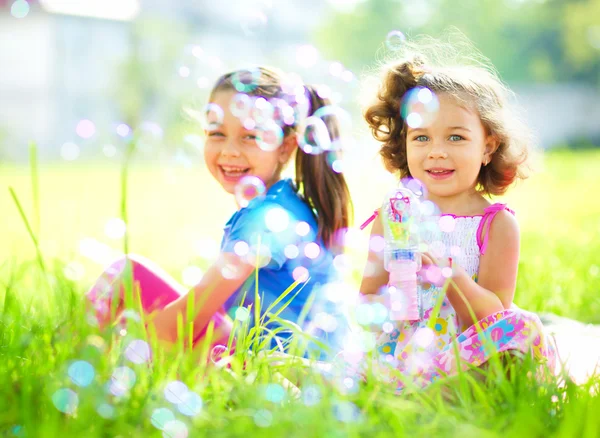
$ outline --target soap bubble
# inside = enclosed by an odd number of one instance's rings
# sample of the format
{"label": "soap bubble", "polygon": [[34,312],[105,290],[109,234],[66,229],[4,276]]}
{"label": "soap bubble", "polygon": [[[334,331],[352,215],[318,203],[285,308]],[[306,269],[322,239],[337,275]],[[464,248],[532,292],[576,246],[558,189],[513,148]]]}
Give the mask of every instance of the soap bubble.
{"label": "soap bubble", "polygon": [[115,409],[112,405],[105,403],[103,403],[98,406],[96,410],[99,415],[103,418],[107,419],[114,418],[115,413]]}
{"label": "soap bubble", "polygon": [[183,395],[181,403],[178,404],[178,409],[181,414],[191,417],[199,415],[203,407],[203,403],[201,397],[196,393],[192,391],[189,391]]}
{"label": "soap bubble", "polygon": [[311,45],[306,44],[298,47],[296,51],[296,60],[298,64],[302,67],[307,68],[314,67],[319,59],[319,54],[318,49]]}
{"label": "soap bubble", "polygon": [[256,140],[257,144],[262,150],[267,151],[273,151],[277,149],[283,143],[284,135],[282,128],[278,124],[272,120],[258,126],[256,130],[256,134],[257,138]]}
{"label": "soap bubble", "polygon": [[283,232],[288,228],[290,223],[290,219],[289,215],[285,209],[279,207],[275,207],[270,209],[265,215],[265,224],[267,229],[275,233]]}
{"label": "soap bubble", "polygon": [[231,81],[237,91],[241,93],[247,93],[255,90],[258,86],[258,82],[260,78],[261,74],[260,70],[256,69],[250,69],[248,70],[240,70],[235,72],[231,77]]}
{"label": "soap bubble", "polygon": [[104,230],[106,236],[112,239],[120,239],[124,237],[126,232],[127,227],[125,222],[119,218],[112,218],[106,222]]}
{"label": "soap bubble", "polygon": [[268,19],[267,15],[263,12],[256,9],[252,9],[247,12],[241,20],[240,25],[242,30],[246,36],[253,36],[261,32],[266,28],[268,23]]}
{"label": "soap bubble", "polygon": [[67,264],[63,269],[63,273],[66,278],[72,281],[78,281],[82,279],[85,274],[85,267],[81,263],[76,261],[72,261]]}
{"label": "soap bubble", "polygon": [[164,429],[165,425],[171,421],[175,420],[175,415],[170,409],[166,408],[158,408],[153,411],[151,415],[151,424],[155,427],[160,430]]}
{"label": "soap bubble", "polygon": [[247,263],[260,269],[261,268],[267,266],[271,262],[272,256],[270,248],[266,245],[257,245],[250,246],[249,252],[246,258]]}
{"label": "soap bubble", "polygon": [[182,275],[182,280],[185,285],[189,287],[193,287],[200,283],[203,277],[204,273],[199,267],[195,266],[188,266],[183,270]]}
{"label": "soap bubble", "polygon": [[254,122],[258,125],[264,124],[270,121],[273,121],[274,113],[274,108],[271,102],[270,102],[261,96],[253,99],[252,103],[250,116]]}
{"label": "soap bubble", "polygon": [[308,269],[302,266],[298,266],[293,270],[292,275],[293,279],[298,282],[305,282],[309,279],[309,274]]}
{"label": "soap bubble", "polygon": [[205,113],[205,126],[208,131],[211,131],[219,129],[223,123],[224,117],[224,112],[222,108],[218,105],[213,103],[206,104]]}
{"label": "soap bubble", "polygon": [[255,176],[249,175],[240,179],[234,190],[236,201],[241,208],[247,207],[250,201],[255,198],[264,195],[266,191],[265,183],[259,178]]}
{"label": "soap bubble", "polygon": [[434,341],[435,334],[431,328],[424,327],[417,330],[413,336],[413,341],[417,347],[426,348]]}
{"label": "soap bubble", "polygon": [[119,123],[116,128],[116,132],[120,137],[125,138],[129,137],[132,133],[132,131],[131,127],[124,123]]}
{"label": "soap bubble", "polygon": [[11,7],[11,15],[14,17],[19,19],[24,18],[28,15],[30,11],[30,7],[28,2],[25,0],[15,0]]}
{"label": "soap bubble", "polygon": [[361,412],[359,408],[353,403],[349,401],[342,401],[333,406],[334,414],[338,420],[344,423],[348,423],[355,422],[359,420],[361,416]]}
{"label": "soap bubble", "polygon": [[321,248],[318,244],[314,242],[310,242],[305,245],[304,249],[304,253],[306,257],[313,260],[318,258],[321,252]]}
{"label": "soap bubble", "polygon": [[242,93],[237,93],[232,99],[230,105],[230,112],[236,117],[242,120],[246,119],[249,115],[252,104],[251,98],[246,94]]}
{"label": "soap bubble", "polygon": [[271,383],[266,385],[264,389],[264,393],[263,395],[266,400],[273,403],[281,403],[284,399],[286,395],[285,390],[280,384],[275,383]]}
{"label": "soap bubble", "polygon": [[439,227],[442,232],[450,233],[454,230],[456,222],[456,221],[453,216],[445,215],[439,219]]}
{"label": "soap bubble", "polygon": [[274,98],[270,100],[273,107],[273,121],[282,127],[294,125],[295,121],[295,114],[294,110],[290,104],[285,100],[281,98]]}
{"label": "soap bubble", "polygon": [[68,374],[72,382],[76,385],[82,387],[86,387],[90,385],[93,381],[95,376],[95,371],[93,366],[89,362],[83,361],[76,361],[70,365],[68,370]]}
{"label": "soap bubble", "polygon": [[165,424],[163,430],[163,434],[162,434],[164,438],[187,438],[189,433],[186,424],[178,420],[171,420]]}
{"label": "soap bubble", "polygon": [[245,322],[249,319],[250,313],[248,309],[244,307],[238,307],[235,312],[235,320],[237,320],[241,322]]}
{"label": "soap bubble", "polygon": [[321,402],[322,396],[321,391],[319,387],[315,385],[310,385],[305,387],[302,391],[302,400],[306,406],[313,406]]}
{"label": "soap bubble", "polygon": [[402,32],[397,30],[394,30],[389,32],[387,36],[385,41],[386,45],[389,50],[396,51],[401,49],[406,40],[406,36]]}
{"label": "soap bubble", "polygon": [[407,92],[403,98],[401,108],[401,115],[409,127],[414,128],[420,128],[429,126],[435,119],[439,110],[439,101],[436,95],[430,89],[423,87],[415,87]]}
{"label": "soap bubble", "polygon": [[299,254],[299,250],[297,246],[293,244],[288,244],[284,249],[284,253],[287,259],[295,259]]}
{"label": "soap bubble", "polygon": [[150,345],[146,342],[138,339],[130,342],[124,353],[127,359],[133,363],[137,364],[141,364],[150,361],[151,355]]}
{"label": "soap bubble", "polygon": [[218,362],[225,357],[229,355],[229,350],[226,346],[222,345],[217,345],[212,348],[210,355],[210,358],[212,362],[216,364]]}
{"label": "soap bubble", "polygon": [[265,428],[270,426],[271,425],[273,420],[273,416],[271,412],[265,409],[259,409],[254,415],[254,419],[255,423],[257,426]]}
{"label": "soap bubble", "polygon": [[[319,154],[327,151],[340,150],[342,144],[345,140],[345,136],[350,132],[351,119],[348,113],[338,106],[329,105],[320,108],[311,116],[306,118],[298,127],[297,137],[299,146],[306,154]],[[336,133],[329,132],[328,123],[331,121],[335,121],[337,126]]]}
{"label": "soap bubble", "polygon": [[88,139],[94,136],[96,132],[96,126],[92,121],[87,119],[82,119],[84,120],[79,121],[76,127],[76,131],[77,135],[84,139]]}
{"label": "soap bubble", "polygon": [[177,405],[183,401],[184,397],[189,391],[188,387],[183,382],[179,381],[172,381],[167,384],[164,390],[164,395],[167,400],[172,403]]}
{"label": "soap bubble", "polygon": [[113,395],[118,396],[122,396],[133,387],[136,381],[136,377],[135,373],[131,368],[125,367],[117,367],[113,372],[111,377],[111,381],[109,386],[109,390]]}
{"label": "soap bubble", "polygon": [[73,414],[76,410],[79,404],[79,398],[77,394],[72,390],[67,388],[63,388],[56,391],[52,396],[52,401],[55,407],[61,412],[68,414]]}
{"label": "soap bubble", "polygon": [[69,161],[73,161],[78,158],[80,154],[80,150],[79,146],[72,142],[65,142],[61,147],[61,156],[64,160]]}

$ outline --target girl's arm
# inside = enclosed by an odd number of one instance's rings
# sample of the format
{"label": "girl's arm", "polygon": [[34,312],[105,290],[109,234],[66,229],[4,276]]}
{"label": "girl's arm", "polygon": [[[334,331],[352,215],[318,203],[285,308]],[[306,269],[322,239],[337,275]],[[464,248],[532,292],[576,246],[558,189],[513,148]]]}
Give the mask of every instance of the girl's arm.
{"label": "girl's arm", "polygon": [[194,294],[194,309],[193,313],[194,329],[194,339],[207,326],[211,318],[224,304],[227,300],[244,282],[252,273],[256,269],[234,253],[221,253],[217,261],[207,271],[199,284],[194,287],[188,294],[182,296],[151,317],[150,323],[154,326],[158,338],[166,341],[175,342],[177,338],[177,325],[178,315],[182,315],[184,326],[187,322],[187,313],[189,294]]}
{"label": "girl's arm", "polygon": [[[362,281],[360,287],[360,293],[363,295],[377,294],[382,286],[387,285],[389,278],[389,273],[385,270],[383,262],[383,251],[373,251],[370,246],[366,264],[363,275]],[[383,236],[384,232],[382,222],[380,218],[380,214],[373,223],[370,238],[371,239],[376,236]]]}
{"label": "girl's arm", "polygon": [[[520,241],[518,224],[513,215],[506,211],[502,211],[497,214],[490,227],[488,244],[485,254],[481,255],[477,283],[460,267],[454,264],[453,280],[448,287],[447,296],[462,323],[469,326],[481,319],[494,313],[510,308],[514,297],[518,266]],[[423,259],[425,265],[433,262],[426,255]],[[475,322],[471,315],[469,308],[470,307],[475,316]]]}

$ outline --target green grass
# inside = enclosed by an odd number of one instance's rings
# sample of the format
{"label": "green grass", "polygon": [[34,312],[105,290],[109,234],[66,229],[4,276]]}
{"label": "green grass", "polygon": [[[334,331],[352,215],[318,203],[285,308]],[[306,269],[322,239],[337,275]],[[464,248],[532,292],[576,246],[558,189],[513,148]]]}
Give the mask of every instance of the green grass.
{"label": "green grass", "polygon": [[[100,333],[86,322],[82,293],[102,267],[85,259],[76,251],[79,240],[89,236],[121,249],[123,244],[101,236],[107,219],[121,215],[119,165],[39,166],[39,193],[32,193],[28,167],[0,166],[0,187],[13,186],[34,231],[37,227],[36,206],[39,201],[40,248],[49,275],[43,275],[32,243],[7,188],[1,193],[0,266],[0,436],[96,437],[161,436],[162,432],[150,423],[154,409],[169,407],[189,428],[189,436],[465,436],[600,436],[598,378],[582,386],[535,381],[527,376],[533,365],[527,362],[509,380],[503,372],[486,371],[487,381],[473,380],[471,374],[443,381],[425,392],[396,397],[389,386],[371,379],[349,391],[335,379],[328,383],[311,371],[303,370],[300,389],[305,391],[297,400],[291,391],[282,390],[280,375],[290,376],[302,368],[295,364],[272,364],[269,358],[246,357],[243,349],[236,350],[230,371],[205,366],[207,352],[185,353],[179,345],[165,351],[152,339],[153,363],[138,365],[128,362],[123,353],[130,341],[146,337],[140,325],[131,322],[124,337],[116,330]],[[521,307],[537,311],[551,311],[588,322],[600,322],[600,239],[600,207],[593,189],[599,187],[600,152],[592,151],[579,153],[559,152],[546,156],[543,171],[510,193],[507,200],[517,212],[522,231],[522,250],[516,301]],[[220,238],[220,228],[234,207],[202,169],[174,169],[168,180],[159,168],[135,166],[131,170],[127,207],[130,225],[130,249],[157,261],[178,279],[185,265],[207,266],[211,257],[198,255],[193,242],[206,237]],[[350,185],[356,205],[357,224],[376,208],[388,186],[383,178],[366,185],[364,178],[350,171]],[[184,417],[163,395],[166,382],[181,380],[202,397],[204,407],[196,417]],[[116,367],[127,366],[135,372],[136,383],[124,397],[109,396],[104,387]],[[86,360],[96,369],[92,384],[79,388],[68,376],[68,367],[76,360]],[[74,415],[61,414],[53,402],[58,390],[68,388],[78,393],[78,407]],[[360,234],[350,254],[357,267],[350,277],[359,278],[366,237]],[[77,282],[64,277],[64,262],[79,261],[86,270]],[[96,411],[101,404],[113,406],[112,418],[104,418]],[[323,397],[317,404],[305,403],[314,390]]]}

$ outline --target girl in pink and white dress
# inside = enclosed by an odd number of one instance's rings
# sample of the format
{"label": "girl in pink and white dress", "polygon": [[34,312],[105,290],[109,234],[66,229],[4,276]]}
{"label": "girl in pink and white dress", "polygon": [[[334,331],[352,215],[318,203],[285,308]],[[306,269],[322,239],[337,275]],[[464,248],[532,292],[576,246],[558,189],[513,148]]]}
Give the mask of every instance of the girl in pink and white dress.
{"label": "girl in pink and white dress", "polygon": [[[490,195],[502,195],[513,182],[524,177],[529,151],[529,136],[507,105],[508,90],[491,70],[478,66],[445,66],[427,62],[423,55],[414,54],[385,67],[375,102],[367,108],[364,114],[375,138],[383,144],[380,151],[387,169],[397,172],[400,178],[414,178],[423,185],[425,202],[433,203],[439,211],[418,227],[427,250],[423,252],[419,285],[422,316],[418,321],[386,321],[378,338],[378,353],[380,361],[424,386],[442,376],[451,375],[462,369],[481,365],[499,352],[530,354],[554,369],[555,351],[544,334],[538,315],[519,309],[513,304],[519,258],[519,228],[513,211],[504,204],[489,202]],[[390,274],[384,270],[382,252],[371,250],[360,293],[367,299],[386,293]],[[372,226],[372,236],[384,236],[382,220],[377,219]],[[398,390],[405,385],[399,380]]]}

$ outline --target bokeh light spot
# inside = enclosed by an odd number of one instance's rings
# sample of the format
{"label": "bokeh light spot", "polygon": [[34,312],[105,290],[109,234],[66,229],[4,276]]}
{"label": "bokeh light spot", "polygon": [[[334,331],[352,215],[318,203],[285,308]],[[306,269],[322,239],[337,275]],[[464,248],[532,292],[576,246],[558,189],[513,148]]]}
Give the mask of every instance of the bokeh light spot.
{"label": "bokeh light spot", "polygon": [[265,409],[260,409],[255,413],[253,417],[255,424],[259,427],[266,428],[271,426],[273,420],[273,416],[271,412]]}
{"label": "bokeh light spot", "polygon": [[111,218],[106,222],[104,230],[106,236],[112,239],[120,239],[124,237],[126,232],[126,223],[122,219],[118,218]]}
{"label": "bokeh light spot", "polygon": [[83,361],[76,361],[70,365],[68,370],[68,374],[72,382],[76,385],[82,387],[86,387],[90,385],[93,381],[95,376],[95,371],[93,366],[89,362]]}
{"label": "bokeh light spot", "polygon": [[175,415],[170,409],[166,408],[158,408],[153,411],[151,415],[151,424],[156,428],[160,430],[164,429],[165,425],[171,421],[175,420]]}
{"label": "bokeh light spot", "polygon": [[84,120],[79,121],[76,127],[76,131],[77,135],[84,139],[88,139],[94,136],[96,129],[95,125],[92,121],[87,119],[82,119]]}
{"label": "bokeh light spot", "polygon": [[187,438],[189,432],[186,424],[178,420],[171,420],[164,425],[163,432],[162,434],[164,438]]}
{"label": "bokeh light spot", "polygon": [[67,388],[63,388],[56,391],[52,396],[52,400],[55,407],[61,412],[68,414],[72,414],[76,411],[79,404],[79,398],[77,394],[72,390]]}
{"label": "bokeh light spot", "polygon": [[182,402],[178,404],[178,409],[180,413],[187,416],[192,417],[199,415],[202,410],[203,402],[200,396],[196,393],[192,391],[188,391],[183,397]]}
{"label": "bokeh light spot", "polygon": [[127,359],[133,363],[138,364],[149,362],[151,357],[151,350],[149,345],[147,342],[138,339],[130,342],[124,353]]}
{"label": "bokeh light spot", "polygon": [[176,404],[176,405],[180,403],[184,400],[184,396],[189,392],[189,390],[186,384],[180,381],[172,381],[165,386],[164,393],[165,398],[171,403]]}
{"label": "bokeh light spot", "polygon": [[277,233],[286,230],[289,226],[290,219],[287,211],[282,208],[278,207],[273,208],[269,209],[265,216],[265,224],[268,229],[273,232]]}
{"label": "bokeh light spot", "polygon": [[191,287],[198,285],[201,281],[204,275],[203,270],[196,266],[188,266],[183,270],[182,275],[182,280],[184,285]]}

